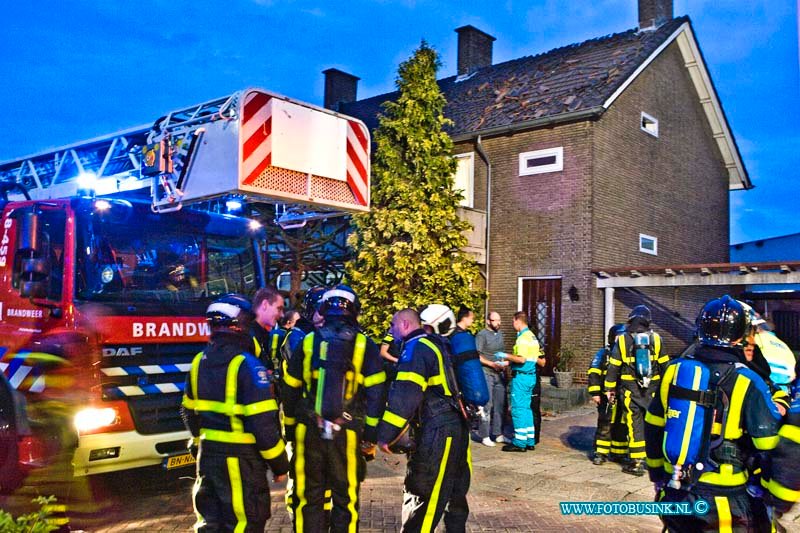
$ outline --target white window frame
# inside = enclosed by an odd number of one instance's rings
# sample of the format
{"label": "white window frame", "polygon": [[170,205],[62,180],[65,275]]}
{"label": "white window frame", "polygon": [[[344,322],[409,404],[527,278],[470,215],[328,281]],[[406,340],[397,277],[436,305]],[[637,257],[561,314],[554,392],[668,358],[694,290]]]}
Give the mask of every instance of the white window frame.
{"label": "white window frame", "polygon": [[[563,147],[550,148],[522,153],[519,154],[519,176],[533,175],[561,171],[563,170]],[[555,163],[552,164],[529,168],[526,162],[531,159],[536,159],[550,156],[555,156]]]}
{"label": "white window frame", "polygon": [[[659,138],[659,121],[655,118],[648,114],[642,111],[640,118],[640,126],[641,130],[645,132],[654,137]],[[651,128],[648,127],[648,121],[651,126],[653,127]]]}
{"label": "white window frame", "polygon": [[[656,237],[644,234],[639,234],[639,252],[645,253],[656,256],[658,255],[658,238]],[[643,239],[650,239],[653,243],[653,249],[651,250],[644,247],[642,243]]]}
{"label": "white window frame", "polygon": [[[468,174],[469,172],[467,187],[463,192],[463,197],[459,205],[465,207],[470,208],[474,208],[474,152],[469,152],[465,153],[457,154],[453,156],[457,161],[462,160],[468,160]],[[456,185],[455,180],[455,174],[454,177],[454,186]]]}

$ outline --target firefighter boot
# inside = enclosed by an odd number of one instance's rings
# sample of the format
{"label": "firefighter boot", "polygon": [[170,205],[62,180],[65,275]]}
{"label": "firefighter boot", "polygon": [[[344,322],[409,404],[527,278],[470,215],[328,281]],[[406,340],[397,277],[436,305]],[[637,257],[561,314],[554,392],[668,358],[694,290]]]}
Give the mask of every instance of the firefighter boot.
{"label": "firefighter boot", "polygon": [[627,464],[622,468],[622,472],[637,476],[643,476],[645,472],[645,462],[642,460],[635,460],[637,461],[632,461]]}

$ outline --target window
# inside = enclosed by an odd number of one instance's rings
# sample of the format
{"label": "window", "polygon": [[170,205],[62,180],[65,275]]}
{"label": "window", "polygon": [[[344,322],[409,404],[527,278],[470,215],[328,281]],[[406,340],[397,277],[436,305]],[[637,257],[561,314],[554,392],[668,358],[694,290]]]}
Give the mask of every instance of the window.
{"label": "window", "polygon": [[553,148],[521,153],[519,157],[519,175],[521,176],[538,174],[559,171],[563,170],[563,147]]}
{"label": "window", "polygon": [[652,255],[657,255],[657,238],[655,237],[643,234],[639,234],[639,251],[645,253]]}
{"label": "window", "polygon": [[651,135],[655,137],[659,137],[658,120],[644,112],[642,112],[640,125],[642,130]]}
{"label": "window", "polygon": [[461,206],[472,208],[474,204],[474,152],[460,154],[454,156],[457,162],[457,169],[454,178],[454,190],[462,191],[463,197],[460,203]]}

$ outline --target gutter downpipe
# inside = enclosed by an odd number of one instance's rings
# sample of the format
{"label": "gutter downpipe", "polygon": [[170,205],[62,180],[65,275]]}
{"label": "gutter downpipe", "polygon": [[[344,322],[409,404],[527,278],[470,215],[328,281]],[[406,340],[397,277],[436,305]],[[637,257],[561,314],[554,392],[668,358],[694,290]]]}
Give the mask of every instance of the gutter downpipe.
{"label": "gutter downpipe", "polygon": [[[484,162],[487,168],[487,193],[486,216],[485,241],[486,256],[485,275],[486,291],[489,292],[490,270],[490,263],[491,209],[491,200],[492,166],[483,148],[481,140],[481,135],[478,135],[475,141],[476,149],[479,155]],[[488,317],[489,313],[489,298],[487,297],[485,301],[484,318]]]}

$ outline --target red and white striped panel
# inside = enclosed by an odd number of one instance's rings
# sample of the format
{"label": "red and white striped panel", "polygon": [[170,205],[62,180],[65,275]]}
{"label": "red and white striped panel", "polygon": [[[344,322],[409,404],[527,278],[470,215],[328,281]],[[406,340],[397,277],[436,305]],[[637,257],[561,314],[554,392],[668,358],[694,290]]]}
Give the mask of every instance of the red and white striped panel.
{"label": "red and white striped panel", "polygon": [[370,169],[369,142],[369,137],[365,126],[357,122],[348,120],[347,135],[347,182],[351,189],[357,202],[363,206],[369,206],[369,173]]}
{"label": "red and white striped panel", "polygon": [[272,97],[265,93],[253,91],[248,93],[244,105],[242,117],[240,136],[242,140],[242,162],[241,173],[243,185],[250,185],[271,163],[271,107],[269,103]]}

